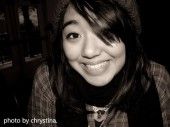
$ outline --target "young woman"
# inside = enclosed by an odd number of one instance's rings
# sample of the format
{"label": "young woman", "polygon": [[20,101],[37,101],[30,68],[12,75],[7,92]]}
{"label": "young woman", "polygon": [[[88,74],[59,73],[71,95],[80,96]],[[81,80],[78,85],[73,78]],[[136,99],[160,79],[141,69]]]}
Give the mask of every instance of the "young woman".
{"label": "young woman", "polygon": [[40,122],[30,122],[30,126],[53,127],[145,127],[150,126],[168,127],[170,124],[170,91],[170,78],[168,73],[163,66],[147,59],[144,53],[139,39],[141,31],[140,21],[135,1],[131,0],[72,0],[67,3],[61,13],[57,28],[56,39],[53,47],[54,49],[54,60],[51,67],[45,63],[39,67],[35,76],[31,99],[30,98],[29,114],[29,118],[34,119],[32,118],[43,120]]}

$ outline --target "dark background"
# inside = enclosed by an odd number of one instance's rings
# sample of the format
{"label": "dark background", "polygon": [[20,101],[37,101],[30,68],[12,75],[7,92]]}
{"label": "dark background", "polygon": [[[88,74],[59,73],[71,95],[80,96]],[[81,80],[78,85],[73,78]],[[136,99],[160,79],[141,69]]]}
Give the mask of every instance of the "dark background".
{"label": "dark background", "polygon": [[170,14],[168,13],[170,10],[169,5],[167,1],[163,0],[162,1],[156,0],[138,0],[140,7],[142,23],[143,28],[143,32],[142,36],[143,38],[142,43],[145,50],[149,58],[164,65],[165,65],[169,72],[170,72],[170,55],[169,57],[170,51],[169,41],[170,33],[170,18],[169,20]]}

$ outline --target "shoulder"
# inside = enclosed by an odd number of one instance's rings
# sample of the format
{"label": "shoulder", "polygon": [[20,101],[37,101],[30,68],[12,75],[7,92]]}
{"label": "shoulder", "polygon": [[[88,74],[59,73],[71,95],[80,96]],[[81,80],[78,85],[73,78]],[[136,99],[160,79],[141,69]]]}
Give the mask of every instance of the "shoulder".
{"label": "shoulder", "polygon": [[42,62],[44,63],[40,63],[42,64],[40,65],[39,66],[36,70],[34,77],[33,86],[32,88],[35,93],[35,94],[39,96],[39,95],[44,96],[47,98],[49,98],[53,100],[56,100],[53,98],[56,98],[54,93],[53,82],[53,78],[50,77],[52,77],[51,74],[50,69],[47,63],[46,62]]}
{"label": "shoulder", "polygon": [[33,88],[34,90],[35,88],[38,93],[38,91],[40,92],[45,91],[49,91],[51,86],[49,75],[49,69],[48,65],[44,62],[43,63],[42,62],[40,66],[39,64],[39,66],[36,70],[34,77],[33,85],[34,83]]}
{"label": "shoulder", "polygon": [[[55,109],[56,97],[53,92],[50,81],[49,70],[48,64],[44,63],[42,63],[36,70],[35,74],[32,88],[32,92],[30,98],[28,106],[28,117],[32,119],[33,118],[43,118],[41,119],[48,118],[55,118],[55,113],[56,113]],[[35,123],[29,123],[32,124],[35,126],[37,126],[33,124]],[[44,126],[43,124],[42,126]]]}
{"label": "shoulder", "polygon": [[40,66],[39,64],[39,66],[36,70],[35,76],[41,77],[42,76],[49,76],[49,70],[48,65],[44,62],[43,64],[42,62]]}
{"label": "shoulder", "polygon": [[160,102],[162,103],[162,106],[164,102],[165,103],[169,98],[170,100],[170,76],[168,72],[164,66],[155,62],[152,61],[151,64],[151,73],[153,76],[158,92],[160,98]]}
{"label": "shoulder", "polygon": [[157,88],[158,89],[158,93],[161,97],[164,93],[165,96],[165,94],[169,96],[167,97],[170,97],[170,77],[169,73],[166,69],[165,66],[162,65],[158,63],[151,61],[151,65],[150,72],[153,77],[154,80]]}
{"label": "shoulder", "polygon": [[166,69],[165,66],[162,65],[153,61],[150,62],[151,65],[150,72],[152,75],[154,79],[156,84],[159,85],[160,85],[164,84],[169,85],[170,88],[170,77],[169,73]]}
{"label": "shoulder", "polygon": [[158,91],[159,96],[161,105],[163,107],[167,105],[169,103],[170,99],[170,77],[169,73],[163,65],[157,63],[152,61],[151,64],[151,74],[152,74],[155,81],[156,86]]}
{"label": "shoulder", "polygon": [[165,66],[162,65],[156,62],[152,61],[150,62],[151,66],[151,74],[152,72],[153,76],[157,76],[161,74],[167,73],[168,74],[167,70],[166,70]]}
{"label": "shoulder", "polygon": [[151,74],[152,74],[155,81],[156,87],[158,92],[162,113],[163,122],[165,127],[168,127],[170,123],[169,124],[170,118],[170,76],[168,72],[164,66],[155,62],[152,61],[151,64]]}
{"label": "shoulder", "polygon": [[34,77],[34,83],[37,82],[42,84],[46,84],[49,83],[49,69],[48,65],[44,62],[43,64],[42,62],[36,70]]}

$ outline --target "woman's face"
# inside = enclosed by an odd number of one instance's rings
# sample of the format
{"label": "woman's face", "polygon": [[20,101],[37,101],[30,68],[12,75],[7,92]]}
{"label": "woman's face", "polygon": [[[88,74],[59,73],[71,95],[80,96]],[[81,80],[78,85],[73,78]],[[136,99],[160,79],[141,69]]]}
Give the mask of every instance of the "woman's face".
{"label": "woman's face", "polygon": [[63,39],[63,45],[64,51],[69,63],[73,69],[79,73],[86,81],[92,85],[97,86],[103,86],[109,83],[120,70],[121,70],[125,63],[125,46],[123,42],[119,39],[117,39],[113,42],[111,42],[111,45],[107,45],[98,37],[96,35],[93,31],[91,27],[85,19],[76,11],[72,5],[69,5],[66,11],[64,18],[64,22],[63,35],[62,33]]}

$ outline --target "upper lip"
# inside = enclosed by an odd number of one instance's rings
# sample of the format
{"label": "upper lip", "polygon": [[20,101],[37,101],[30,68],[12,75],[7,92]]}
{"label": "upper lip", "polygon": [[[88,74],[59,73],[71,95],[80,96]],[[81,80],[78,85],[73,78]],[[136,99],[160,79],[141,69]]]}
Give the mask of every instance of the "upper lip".
{"label": "upper lip", "polygon": [[97,61],[88,61],[82,62],[82,64],[87,65],[96,65],[102,63],[106,61],[110,61],[108,60],[101,60]]}

